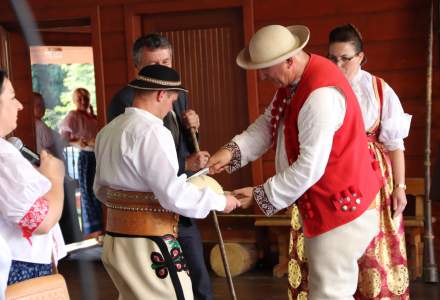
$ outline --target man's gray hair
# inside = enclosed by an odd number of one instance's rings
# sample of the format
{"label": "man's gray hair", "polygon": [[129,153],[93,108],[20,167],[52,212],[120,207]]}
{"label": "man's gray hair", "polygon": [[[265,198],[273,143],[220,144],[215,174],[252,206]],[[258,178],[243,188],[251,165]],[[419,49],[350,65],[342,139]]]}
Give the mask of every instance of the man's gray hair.
{"label": "man's gray hair", "polygon": [[161,35],[157,33],[153,33],[141,37],[136,40],[133,46],[132,55],[133,53],[133,60],[135,67],[139,67],[141,60],[142,51],[145,49],[149,50],[164,49],[169,49],[172,55],[172,45],[166,37]]}

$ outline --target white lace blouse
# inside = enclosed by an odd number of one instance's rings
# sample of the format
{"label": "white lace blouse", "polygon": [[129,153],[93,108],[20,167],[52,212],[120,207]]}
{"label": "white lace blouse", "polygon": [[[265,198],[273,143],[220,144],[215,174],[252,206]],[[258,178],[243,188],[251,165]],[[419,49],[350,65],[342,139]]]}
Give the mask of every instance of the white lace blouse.
{"label": "white lace blouse", "polygon": [[[404,112],[402,106],[398,97],[394,91],[386,82],[383,88],[383,102],[381,123],[381,127],[379,137],[379,141],[384,144],[385,148],[390,151],[397,150],[405,150],[403,139],[408,136],[412,116]],[[356,95],[361,108],[362,113],[366,130],[372,127],[379,115],[379,104],[376,98],[373,86],[373,76],[369,73],[360,69],[351,82],[351,85]]]}

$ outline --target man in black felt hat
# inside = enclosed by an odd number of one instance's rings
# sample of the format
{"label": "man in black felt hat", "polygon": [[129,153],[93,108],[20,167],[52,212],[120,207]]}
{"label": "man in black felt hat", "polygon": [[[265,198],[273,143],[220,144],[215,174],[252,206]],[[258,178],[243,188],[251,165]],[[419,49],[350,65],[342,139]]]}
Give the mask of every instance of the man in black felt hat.
{"label": "man in black felt hat", "polygon": [[[174,139],[179,165],[178,175],[185,174],[190,176],[204,167],[210,156],[209,152],[195,150],[191,133],[191,128],[199,129],[200,124],[199,116],[194,110],[188,109],[189,101],[187,93],[180,91],[177,99],[173,104],[173,109],[164,118],[164,126],[170,130]],[[191,278],[193,286],[194,297],[198,300],[213,300],[212,288],[208,271],[204,259],[202,239],[195,220],[181,216],[179,218],[178,230],[179,234],[178,240],[184,252]],[[151,33],[138,38],[133,45],[132,53],[134,65],[138,73],[144,66],[158,64],[172,67],[173,57],[173,51],[171,43],[166,37],[156,33]],[[112,98],[107,111],[107,121],[109,122],[124,112],[126,107],[131,107],[134,99],[134,89],[128,85],[117,92]]]}
{"label": "man in black felt hat", "polygon": [[179,75],[174,69],[161,65],[150,65],[143,68],[129,86],[135,89],[133,105],[102,129],[97,135],[95,149],[97,163],[94,190],[107,207],[107,219],[102,258],[105,266],[120,294],[120,299],[193,299],[191,282],[177,237],[178,214],[194,218],[204,218],[212,210],[229,212],[239,206],[240,202],[232,196],[219,195],[207,188],[200,190],[186,182],[186,175],[176,176],[179,167],[172,133],[163,124],[163,118],[172,108],[173,102],[177,100],[178,91],[187,91],[181,84]]}

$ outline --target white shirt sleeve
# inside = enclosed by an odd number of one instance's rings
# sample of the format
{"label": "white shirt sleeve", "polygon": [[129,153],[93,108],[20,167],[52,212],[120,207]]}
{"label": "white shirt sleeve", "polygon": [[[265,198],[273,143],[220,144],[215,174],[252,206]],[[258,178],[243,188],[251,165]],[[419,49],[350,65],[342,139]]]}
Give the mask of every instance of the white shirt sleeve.
{"label": "white shirt sleeve", "polygon": [[51,186],[50,181],[36,170],[28,161],[23,158],[19,152],[14,150],[0,153],[0,213],[7,221],[13,224],[17,224],[26,214],[38,198],[42,197],[50,190]]}
{"label": "white shirt sleeve", "polygon": [[272,117],[271,113],[272,107],[272,103],[275,99],[276,93],[271,103],[266,109],[264,113],[257,118],[246,130],[239,135],[236,136],[231,140],[236,143],[240,149],[241,159],[241,167],[257,159],[267,151],[270,147],[272,143],[272,127],[270,122]]}
{"label": "white shirt sleeve", "polygon": [[386,149],[390,151],[399,150],[405,150],[403,139],[408,137],[412,116],[404,112],[398,97],[394,91],[387,83],[384,84],[383,93],[384,99],[381,124],[381,128],[379,137],[379,141],[383,143]]}
{"label": "white shirt sleeve", "polygon": [[[136,147],[131,147],[131,151],[123,154],[135,164],[135,167],[145,182],[145,185],[151,188],[152,192],[156,195],[162,207],[175,212],[181,215],[194,218],[205,218],[211,210],[223,211],[226,204],[226,200],[225,196],[217,194],[209,188],[205,188],[200,190],[193,185],[186,182],[186,175],[177,176],[177,157],[173,140],[170,132],[163,126],[157,126],[158,130],[154,130],[150,131],[150,135],[142,139],[138,137],[133,141]],[[142,158],[133,160],[137,153],[148,153],[148,155],[143,155]]]}
{"label": "white shirt sleeve", "polygon": [[301,109],[298,118],[299,144],[300,146],[298,159],[291,165],[283,171],[268,179],[263,186],[266,194],[272,205],[278,210],[282,209],[291,205],[314,184],[321,178],[327,165],[335,132],[339,129],[343,122],[346,109],[345,98],[337,89],[329,87],[317,89],[311,93]]}

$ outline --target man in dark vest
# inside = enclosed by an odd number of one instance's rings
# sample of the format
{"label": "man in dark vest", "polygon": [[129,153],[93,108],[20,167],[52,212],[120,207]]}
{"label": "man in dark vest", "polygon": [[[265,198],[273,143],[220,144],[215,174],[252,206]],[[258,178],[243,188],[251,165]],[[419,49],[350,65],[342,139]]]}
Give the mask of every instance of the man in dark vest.
{"label": "man in dark vest", "polygon": [[[209,158],[209,153],[205,151],[195,152],[190,130],[192,127],[198,129],[200,124],[198,115],[192,110],[188,110],[188,102],[186,93],[180,92],[178,100],[173,103],[173,110],[164,117],[164,124],[171,132],[175,142],[179,165],[179,170],[178,175],[185,173],[189,175],[205,166]],[[204,262],[203,247],[199,231],[194,220],[180,216],[179,223],[179,233],[178,238],[189,267],[195,299],[212,299],[212,288],[208,272]],[[163,36],[153,33],[139,38],[133,45],[133,61],[137,71],[147,65],[158,64],[172,67],[172,47],[169,41]],[[134,95],[133,89],[129,87],[124,87],[112,98],[107,115],[107,122],[109,122],[119,115],[124,113],[126,107],[130,107],[133,101]]]}
{"label": "man in dark vest", "polygon": [[237,64],[244,69],[258,69],[260,79],[271,81],[278,89],[266,111],[246,130],[213,155],[208,163],[212,172],[218,172],[227,167],[231,172],[258,158],[272,147],[275,152],[276,174],[261,185],[237,190],[233,192],[241,201],[244,208],[255,200],[262,211],[269,216],[296,203],[303,223],[305,251],[308,261],[309,299],[353,299],[358,280],[358,261],[378,231],[378,213],[374,208],[375,198],[382,184],[377,162],[373,158],[368,149],[361,112],[353,91],[342,73],[328,60],[320,56],[304,52],[303,48],[308,42],[310,33],[307,27],[299,25],[286,27],[278,25],[271,25],[262,28],[255,33],[248,47],[242,50],[237,57]]}

